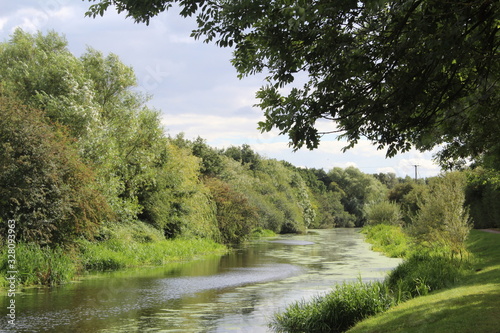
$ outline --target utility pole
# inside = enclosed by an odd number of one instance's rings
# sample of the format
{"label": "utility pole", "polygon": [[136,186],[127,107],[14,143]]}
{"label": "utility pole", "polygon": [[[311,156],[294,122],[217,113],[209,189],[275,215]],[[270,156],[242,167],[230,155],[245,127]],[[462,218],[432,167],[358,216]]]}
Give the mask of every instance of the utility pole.
{"label": "utility pole", "polygon": [[417,173],[418,175],[417,169],[419,165],[413,165],[415,168],[415,182],[417,182]]}

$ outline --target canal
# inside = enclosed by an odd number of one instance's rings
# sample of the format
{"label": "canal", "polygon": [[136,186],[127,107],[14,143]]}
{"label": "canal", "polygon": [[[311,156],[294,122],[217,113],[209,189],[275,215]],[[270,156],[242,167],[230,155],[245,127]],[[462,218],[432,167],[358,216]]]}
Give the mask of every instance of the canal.
{"label": "canal", "polygon": [[[79,281],[53,288],[28,289],[16,295],[16,332],[236,332],[267,332],[267,325],[273,313],[282,309],[291,302],[327,292],[334,284],[361,278],[365,280],[383,279],[386,273],[400,262],[372,251],[357,229],[334,229],[330,230],[313,230],[304,235],[283,235],[246,244],[228,254],[184,263],[176,263],[161,267],[145,268],[88,275]],[[11,327],[3,316],[0,329],[4,333]],[[1,299],[4,312],[8,304],[8,297]]]}

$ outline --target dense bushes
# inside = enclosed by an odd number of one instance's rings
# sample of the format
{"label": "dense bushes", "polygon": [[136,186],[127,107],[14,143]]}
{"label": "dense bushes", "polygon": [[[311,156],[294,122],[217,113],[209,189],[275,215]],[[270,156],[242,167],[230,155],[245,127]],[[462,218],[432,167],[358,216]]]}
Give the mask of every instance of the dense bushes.
{"label": "dense bushes", "polygon": [[233,190],[227,183],[215,178],[210,178],[204,182],[209,188],[216,205],[216,218],[222,241],[227,244],[236,244],[241,242],[249,236],[251,231],[257,224],[257,213],[255,208],[250,205],[247,198],[242,194]]}
{"label": "dense bushes", "polygon": [[12,219],[17,221],[16,233],[19,240],[53,245],[70,242],[75,238],[81,236],[91,237],[100,221],[112,218],[112,214],[104,198],[100,193],[92,171],[81,160],[74,145],[64,132],[62,128],[56,125],[52,126],[47,123],[42,112],[22,105],[11,98],[0,96],[0,167],[0,220],[6,221]]}
{"label": "dense bushes", "polygon": [[380,202],[367,205],[365,209],[367,221],[367,224],[372,225],[385,223],[384,224],[396,225],[402,222],[402,214],[399,206],[397,203],[384,200],[380,201]]}
{"label": "dense bushes", "polygon": [[466,189],[466,201],[470,209],[470,214],[475,228],[500,228],[500,178],[498,172],[490,169],[478,168],[467,173],[468,181]]}

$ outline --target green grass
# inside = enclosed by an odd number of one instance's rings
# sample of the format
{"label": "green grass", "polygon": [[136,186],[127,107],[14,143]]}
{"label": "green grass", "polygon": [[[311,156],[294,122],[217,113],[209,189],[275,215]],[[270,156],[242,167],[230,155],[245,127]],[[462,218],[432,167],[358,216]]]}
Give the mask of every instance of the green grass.
{"label": "green grass", "polygon": [[[132,224],[114,225],[110,227],[103,226],[100,235],[101,241],[78,240],[71,248],[64,251],[60,248],[41,247],[34,244],[17,243],[16,248],[16,271],[17,285],[28,286],[44,285],[49,286],[66,283],[84,271],[107,270],[114,270],[133,267],[150,266],[158,266],[173,262],[188,260],[211,254],[222,254],[228,251],[226,247],[211,240],[194,238],[181,238],[166,240],[159,231],[143,223],[137,222]],[[6,272],[10,270],[7,266],[7,247],[3,246],[0,252],[0,289],[7,288]]]}
{"label": "green grass", "polygon": [[[15,270],[19,272],[16,275],[18,284],[29,285],[57,285],[71,280],[77,274],[77,267],[70,253],[66,253],[60,248],[55,248],[41,247],[34,244],[16,243],[16,259]],[[0,287],[6,287],[5,272],[10,271],[7,266],[7,254],[5,249],[1,254],[0,265]]]}
{"label": "green grass", "polygon": [[500,332],[500,234],[494,234],[472,230],[468,242],[468,249],[473,257],[472,259],[474,268],[470,274],[462,278],[462,280],[453,287],[435,292],[431,292],[428,296],[415,298],[399,305],[386,312],[360,322],[348,332],[352,333],[401,332],[452,332],[457,333]]}
{"label": "green grass", "polygon": [[276,235],[277,234],[273,231],[268,229],[264,229],[260,227],[253,229],[250,236],[251,239],[258,239],[268,237],[275,237]]}
{"label": "green grass", "polygon": [[410,241],[403,233],[399,234],[398,227],[378,225],[364,230],[370,240],[380,250],[386,253],[405,255],[405,261],[389,274],[385,281],[372,284],[359,283],[338,286],[325,296],[317,297],[307,302],[303,301],[292,304],[282,313],[276,313],[270,327],[277,332],[342,332],[347,330],[352,333],[419,332],[452,332],[456,333],[481,332],[500,332],[500,235],[475,230],[471,231],[467,244],[468,253],[466,258],[453,258],[438,251],[410,250]]}
{"label": "green grass", "polygon": [[361,281],[354,283],[346,283],[338,285],[330,292],[326,295],[314,297],[311,301],[303,301],[296,302],[287,307],[286,311],[275,314],[273,319],[269,326],[276,332],[345,332],[348,328],[353,326],[356,322],[373,315],[387,310],[392,305],[394,301],[386,284],[381,282],[364,283]]}
{"label": "green grass", "polygon": [[363,227],[362,231],[366,236],[366,241],[372,244],[372,250],[382,252],[389,257],[398,258],[402,258],[410,254],[410,245],[411,241],[409,237],[405,234],[400,226],[381,224],[371,226],[367,226]]}
{"label": "green grass", "polygon": [[210,240],[202,239],[181,239],[165,240],[156,242],[144,243],[129,241],[125,241],[114,239],[96,243],[87,241],[80,241],[81,262],[85,270],[112,270],[131,267],[146,266],[157,266],[172,262],[191,259],[208,254],[221,254],[227,251],[226,247]]}

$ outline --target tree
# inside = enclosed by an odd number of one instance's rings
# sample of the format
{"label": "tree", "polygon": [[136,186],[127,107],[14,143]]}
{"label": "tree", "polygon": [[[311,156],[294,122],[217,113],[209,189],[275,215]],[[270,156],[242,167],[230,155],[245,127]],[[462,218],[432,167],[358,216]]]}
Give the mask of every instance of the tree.
{"label": "tree", "polygon": [[[500,2],[488,0],[454,1],[430,0],[343,0],[339,1],[269,0],[214,1],[202,0],[154,0],[146,2],[131,0],[101,0],[89,8],[88,16],[102,15],[111,4],[138,22],[148,23],[155,16],[171,7],[175,3],[180,4],[182,17],[196,15],[198,26],[191,36],[225,47],[234,47],[233,64],[241,77],[266,71],[268,84],[259,90],[260,106],[265,112],[266,120],[260,123],[260,130],[267,131],[276,128],[289,136],[291,145],[297,149],[305,145],[310,149],[317,148],[322,134],[316,127],[316,120],[325,119],[333,121],[332,130],[348,141],[346,149],[354,146],[361,138],[366,137],[390,156],[415,146],[421,150],[429,150],[438,145],[444,145],[437,157],[443,165],[465,158],[480,159],[484,154],[499,153],[500,115],[497,111],[500,104],[498,50],[500,46],[499,34]],[[307,79],[302,87],[292,85],[295,79],[306,74]]]}
{"label": "tree", "polygon": [[257,223],[257,213],[256,208],[251,205],[245,195],[232,189],[230,185],[219,179],[215,178],[207,178],[205,181],[206,186],[209,188],[217,208],[216,213],[218,225],[223,242],[227,244],[238,244],[247,238],[253,228]]}
{"label": "tree", "polygon": [[44,114],[39,110],[24,106],[16,100],[0,95],[0,177],[0,220],[6,221],[12,219],[16,220],[16,231],[18,240],[50,245],[68,243],[80,236],[92,237],[99,223],[114,218],[103,196],[98,191],[93,172],[81,160],[74,145],[61,127],[47,124]]}
{"label": "tree", "polygon": [[210,176],[214,176],[220,174],[223,169],[222,160],[220,154],[216,149],[209,146],[203,138],[199,137],[192,143],[191,147],[193,154],[201,159],[201,167],[200,171],[203,175]]}
{"label": "tree", "polygon": [[64,125],[69,129],[72,136],[80,138],[86,135],[89,128],[95,125],[97,114],[93,96],[92,83],[86,75],[84,67],[80,61],[68,50],[65,38],[52,31],[44,35],[40,32],[32,34],[16,28],[9,41],[0,44],[0,75],[4,90],[15,95],[24,103],[30,106],[41,110],[53,121]]}
{"label": "tree", "polygon": [[379,201],[386,197],[387,188],[379,181],[371,175],[364,174],[358,169],[354,167],[349,167],[345,169],[337,167],[329,171],[328,176],[332,182],[329,187],[332,192],[339,192],[342,198],[341,200],[344,206],[346,211],[356,217],[355,226],[362,226],[366,220],[365,205]]}
{"label": "tree", "polygon": [[465,250],[465,243],[472,225],[469,220],[469,214],[468,209],[465,205],[465,195],[466,177],[464,173],[458,172],[451,172],[434,179],[430,185],[430,190],[424,195],[419,204],[419,210],[412,219],[412,223],[408,228],[411,235],[413,236],[423,244],[427,244],[431,247],[441,247],[448,251],[453,255],[459,254],[461,257]]}

